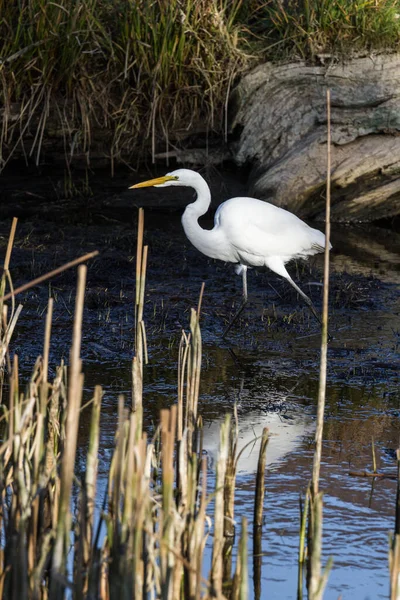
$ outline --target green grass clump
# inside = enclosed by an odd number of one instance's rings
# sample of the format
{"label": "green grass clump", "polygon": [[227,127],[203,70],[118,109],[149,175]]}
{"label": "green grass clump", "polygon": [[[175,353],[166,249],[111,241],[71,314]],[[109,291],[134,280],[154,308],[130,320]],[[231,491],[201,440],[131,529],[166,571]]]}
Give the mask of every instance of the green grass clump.
{"label": "green grass clump", "polygon": [[274,58],[284,55],[295,55],[309,59],[318,54],[329,53],[342,54],[350,51],[390,49],[398,49],[400,38],[400,0],[291,0],[287,1],[273,0],[265,4],[259,26],[270,41],[269,55]]}

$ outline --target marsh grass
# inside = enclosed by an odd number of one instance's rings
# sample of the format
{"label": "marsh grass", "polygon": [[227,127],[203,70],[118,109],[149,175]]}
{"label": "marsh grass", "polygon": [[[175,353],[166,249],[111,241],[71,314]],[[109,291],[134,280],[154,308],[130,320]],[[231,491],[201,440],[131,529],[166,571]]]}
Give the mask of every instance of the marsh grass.
{"label": "marsh grass", "polygon": [[109,163],[112,172],[117,161],[135,165],[141,152],[168,156],[169,151],[179,146],[189,133],[218,134],[222,141],[227,135],[227,115],[229,95],[239,73],[259,61],[290,56],[312,58],[321,53],[365,49],[398,47],[400,25],[398,0],[310,0],[285,2],[280,0],[169,0],[118,0],[112,3],[105,0],[61,1],[27,0],[0,3],[0,170],[15,154],[39,165],[41,160],[64,155],[66,170],[66,194],[71,195],[77,192],[71,180],[72,165],[88,166],[94,153]]}
{"label": "marsh grass", "polygon": [[247,63],[243,48],[244,27],[236,22],[242,0],[172,0],[168,3],[161,0],[122,0],[111,3],[104,0],[86,0],[78,3],[68,0],[52,3],[41,0],[27,0],[21,3],[0,3],[0,86],[3,99],[0,166],[4,166],[15,148],[37,162],[46,150],[46,139],[54,133],[62,134],[67,167],[76,159],[89,161],[93,140],[102,128],[105,132],[103,152],[113,166],[116,159],[129,157],[145,144],[154,150],[162,139],[167,148],[171,132],[186,131],[204,120],[210,130],[221,130],[226,97],[234,75]]}
{"label": "marsh grass", "polygon": [[274,0],[265,3],[261,11],[261,27],[270,41],[269,54],[271,58],[287,56],[296,56],[308,59],[318,56],[324,61],[334,57],[325,55],[331,53],[339,57],[352,52],[367,50],[395,49],[399,47],[400,37],[400,3],[396,0]]}

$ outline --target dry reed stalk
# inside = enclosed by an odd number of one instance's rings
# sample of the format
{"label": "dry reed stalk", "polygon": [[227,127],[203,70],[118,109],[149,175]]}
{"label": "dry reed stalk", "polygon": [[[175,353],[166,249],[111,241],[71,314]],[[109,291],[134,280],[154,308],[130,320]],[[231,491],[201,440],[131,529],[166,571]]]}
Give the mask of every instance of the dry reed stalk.
{"label": "dry reed stalk", "polygon": [[233,578],[232,587],[230,595],[230,600],[248,600],[248,557],[247,546],[248,542],[247,525],[247,520],[244,516],[242,519],[242,527],[237,556],[235,573]]}
{"label": "dry reed stalk", "polygon": [[[182,363],[187,364],[186,385],[185,427],[188,429],[188,456],[191,456],[193,451],[194,437],[197,419],[197,412],[199,392],[202,354],[202,346],[201,333],[199,323],[199,318],[196,310],[191,308],[190,327],[191,332],[188,338],[190,346],[187,356],[187,360]],[[182,370],[182,382],[184,377]]]}
{"label": "dry reed stalk", "polygon": [[12,292],[13,288],[12,281],[10,274],[9,269],[17,224],[18,219],[14,217],[12,223],[7,245],[5,259],[3,265],[3,273],[0,280],[0,404],[2,403],[4,380],[4,362],[7,354],[10,341],[17,321],[22,308],[20,305],[15,312],[14,297],[12,300],[11,317],[8,317],[8,308],[4,304],[7,281]]}
{"label": "dry reed stalk", "polygon": [[[140,299],[140,286],[142,263],[143,246],[144,226],[144,212],[143,208],[139,208],[138,215],[138,227],[137,242],[136,265],[136,294],[135,309],[138,310]],[[135,320],[137,322],[137,316]]]}
{"label": "dry reed stalk", "polygon": [[[148,459],[147,450],[147,435],[143,433],[142,438],[137,441],[137,427],[135,423],[135,415],[131,413],[127,463],[128,466],[124,493],[125,503],[130,496],[133,500],[132,506],[127,508],[131,511],[132,516],[129,520],[128,513],[126,520],[130,528],[128,544],[128,559],[132,557],[127,567],[134,576],[133,587],[135,597],[143,596],[147,583],[147,574],[145,566],[146,556],[144,551],[146,544],[145,522],[147,513],[151,512],[151,500],[149,486],[150,474],[146,469]],[[134,459],[130,460],[130,451]]]}
{"label": "dry reed stalk", "polygon": [[135,355],[132,362],[132,409],[138,414],[137,425],[137,434],[136,439],[140,439],[142,432],[143,404],[143,363],[147,364],[148,360],[147,353],[147,345],[145,325],[143,319],[147,263],[148,247],[143,245],[144,229],[144,210],[140,208],[138,214],[137,253],[136,254],[136,285],[135,308]]}
{"label": "dry reed stalk", "polygon": [[[41,368],[40,399],[40,411],[37,416],[37,432],[35,446],[34,477],[34,481],[39,482],[40,468],[48,466],[51,471],[52,463],[47,465],[46,456],[48,455],[46,451],[45,440],[46,431],[45,426],[47,418],[49,429],[50,425],[50,414],[48,418],[49,391],[48,376],[50,345],[53,309],[53,300],[51,297],[48,302],[48,308],[46,318],[43,351],[43,356]],[[44,493],[41,499],[38,495],[35,499],[33,508],[34,520],[31,539],[32,543],[32,550],[37,547],[37,537],[40,503],[44,504]]]}
{"label": "dry reed stalk", "polygon": [[257,467],[254,512],[254,528],[262,528],[263,511],[263,507],[265,491],[264,487],[266,462],[266,454],[269,437],[269,431],[266,426],[263,430],[260,445],[259,455]]}
{"label": "dry reed stalk", "polygon": [[86,262],[92,258],[96,257],[99,253],[98,251],[94,251],[71,261],[21,286],[15,289],[11,292],[7,294],[3,297],[3,302],[4,302],[27,290],[32,288],[55,276],[60,274],[69,269],[79,265],[84,262]]}
{"label": "dry reed stalk", "polygon": [[184,425],[184,412],[183,408],[184,396],[184,386],[187,363],[190,349],[190,340],[183,329],[179,347],[178,356],[178,403],[177,426],[177,438],[179,442],[182,438]]}
{"label": "dry reed stalk", "polygon": [[176,433],[176,418],[177,408],[175,404],[170,410],[162,410],[160,414],[161,420],[161,453],[162,475],[162,513],[160,517],[160,525],[161,545],[160,550],[161,572],[161,583],[165,600],[174,600],[172,595],[173,591],[173,583],[172,572],[175,565],[175,555],[169,550],[175,547],[174,532],[174,460],[173,462]]}
{"label": "dry reed stalk", "polygon": [[298,570],[298,583],[297,600],[302,600],[303,596],[303,574],[304,566],[306,559],[306,541],[307,521],[307,517],[309,513],[309,500],[310,496],[308,491],[305,496],[304,507],[300,498],[300,524],[299,547]]}
{"label": "dry reed stalk", "polygon": [[397,463],[397,480],[396,497],[395,520],[395,535],[400,534],[400,449],[397,449],[396,453]]}
{"label": "dry reed stalk", "polygon": [[82,563],[82,568],[86,573],[86,578],[83,587],[83,592],[87,591],[89,586],[89,575],[91,564],[93,561],[93,534],[95,510],[97,476],[98,470],[98,455],[100,432],[100,417],[102,396],[103,394],[101,386],[96,386],[94,392],[92,411],[90,426],[89,441],[86,465],[85,483],[84,487],[85,493],[85,505],[81,508],[85,515],[85,531],[82,531],[83,542]]}
{"label": "dry reed stalk", "polygon": [[253,533],[253,582],[254,596],[255,600],[261,600],[262,596],[261,576],[262,572],[262,528],[257,528]]}
{"label": "dry reed stalk", "polygon": [[42,370],[43,374],[42,379],[43,383],[47,383],[48,379],[49,351],[50,353],[50,343],[52,324],[53,307],[54,303],[53,298],[49,298],[48,304],[48,308],[46,317],[45,332],[44,340],[43,361],[43,365]]}
{"label": "dry reed stalk", "polygon": [[132,362],[132,410],[137,412],[142,410],[143,394],[143,384],[142,373],[139,360],[137,356],[134,356]]}
{"label": "dry reed stalk", "polygon": [[395,534],[392,539],[390,544],[389,559],[390,581],[390,600],[400,600],[400,534]]}
{"label": "dry reed stalk", "polygon": [[323,572],[321,567],[322,545],[322,531],[323,509],[323,495],[320,491],[317,496],[313,496],[312,492],[310,492],[309,530],[308,547],[309,560],[308,585],[308,596],[309,600],[322,600],[325,588],[327,583],[330,570],[333,562],[331,558],[328,559],[327,564]]}
{"label": "dry reed stalk", "polygon": [[194,540],[192,557],[190,563],[196,565],[195,588],[195,592],[194,596],[195,600],[200,600],[201,594],[201,582],[203,557],[206,540],[204,534],[206,514],[207,498],[207,462],[204,456],[201,461],[201,482],[202,486],[199,509],[196,517],[193,534]]}
{"label": "dry reed stalk", "polygon": [[56,465],[56,459],[58,452],[61,439],[60,408],[65,391],[64,380],[65,373],[63,364],[56,369],[56,375],[51,388],[51,392],[48,404],[47,435],[46,452],[46,468],[48,473],[52,472]]}
{"label": "dry reed stalk", "polygon": [[124,568],[122,556],[123,542],[121,524],[123,489],[122,485],[124,474],[124,460],[128,429],[128,412],[124,406],[125,401],[124,396],[120,395],[118,399],[118,423],[116,437],[116,444],[111,463],[108,484],[108,515],[107,519],[108,531],[106,541],[107,546],[106,551],[106,559],[109,563],[108,582],[109,592],[111,598],[118,598],[123,593],[124,575]]}
{"label": "dry reed stalk", "polygon": [[0,344],[0,368],[4,363],[4,362],[8,349],[14,330],[22,309],[22,305],[19,305],[13,314],[11,320],[7,323],[6,317],[7,311],[7,307],[3,305],[3,337]]}
{"label": "dry reed stalk", "polygon": [[249,596],[248,581],[248,549],[247,551],[248,543],[248,529],[247,520],[244,516],[242,519],[242,526],[241,537],[239,543],[239,556],[241,564],[241,578],[239,590],[239,600],[247,600]]}
{"label": "dry reed stalk", "polygon": [[327,108],[327,173],[326,196],[326,216],[324,268],[323,304],[322,319],[321,350],[316,430],[315,439],[315,450],[313,460],[312,480],[310,498],[310,507],[308,541],[308,551],[309,555],[307,581],[310,600],[319,600],[322,596],[327,580],[329,569],[329,562],[324,572],[321,576],[322,518],[322,496],[319,492],[319,483],[323,433],[326,392],[327,370],[328,330],[329,268],[330,224],[331,159],[331,121],[330,90],[328,89],[326,94]]}
{"label": "dry reed stalk", "polygon": [[397,485],[396,496],[395,519],[395,527],[394,534],[390,540],[389,551],[390,590],[390,600],[400,600],[400,450],[398,449],[396,453],[397,459]]}
{"label": "dry reed stalk", "polygon": [[190,400],[193,423],[196,423],[197,419],[197,413],[199,393],[202,352],[202,341],[199,320],[199,314],[192,308],[191,315],[191,322],[190,322],[192,346],[193,350],[191,354],[191,376],[192,380],[190,390],[191,399]]}
{"label": "dry reed stalk", "polygon": [[139,362],[141,371],[143,370],[143,350],[147,358],[146,339],[143,318],[144,298],[147,263],[148,246],[143,246],[144,232],[144,209],[139,207],[138,216],[137,248],[136,259],[136,288],[135,311],[135,346],[136,356]]}
{"label": "dry reed stalk", "polygon": [[378,473],[377,466],[376,456],[375,449],[374,438],[372,437],[371,445],[372,457],[373,469],[373,473],[376,474]]}
{"label": "dry reed stalk", "polygon": [[[12,223],[7,246],[5,258],[3,265],[3,273],[0,282],[0,315],[3,315],[3,306],[6,299],[5,296],[6,285],[8,280],[12,292],[12,283],[9,271],[9,267],[10,263],[12,250],[14,243],[16,229],[18,220],[14,216]],[[3,318],[0,322],[0,341],[3,336]],[[12,314],[14,311],[14,304],[12,308]],[[4,323],[6,323],[6,319],[4,319]],[[4,330],[6,329],[4,326]],[[1,366],[1,360],[0,363]]]}
{"label": "dry reed stalk", "polygon": [[[224,534],[225,538],[231,538],[231,540],[226,540],[226,544],[232,545],[235,532],[234,512],[235,490],[237,467],[237,460],[238,432],[239,434],[238,425],[237,405],[234,405],[234,426],[231,426],[229,434],[228,456],[226,464],[224,491]],[[229,563],[229,569],[224,568],[224,572],[230,573],[230,561]],[[223,552],[231,558],[231,552]],[[226,549],[229,550],[229,545]]]}
{"label": "dry reed stalk", "polygon": [[[181,534],[181,544],[183,557],[187,560],[188,564],[193,565],[198,561],[198,546],[202,541],[200,532],[205,525],[201,521],[203,517],[202,509],[199,512],[196,499],[199,481],[198,480],[198,457],[194,452],[191,457],[186,456],[184,464],[186,468],[185,478],[182,485],[183,493],[181,496],[182,500],[178,506],[178,510],[182,520],[185,530]],[[194,568],[189,569],[185,568],[183,581],[184,597],[191,600],[195,598],[197,592],[198,578],[198,574]],[[185,430],[180,447],[182,449],[183,444],[187,439],[187,430]],[[187,451],[187,446],[185,443],[185,448]]]}
{"label": "dry reed stalk", "polygon": [[29,572],[32,573],[36,565],[36,553],[38,545],[39,523],[39,517],[40,505],[43,494],[40,494],[41,488],[40,479],[43,469],[45,450],[45,424],[47,413],[47,382],[42,381],[39,390],[36,390],[36,396],[39,396],[39,401],[36,412],[36,430],[34,434],[34,440],[33,444],[34,452],[32,483],[32,488],[31,492],[33,495],[32,505],[31,528],[29,539]]}
{"label": "dry reed stalk", "polygon": [[12,223],[7,247],[6,254],[3,267],[4,271],[8,271],[11,258],[11,255],[14,242],[15,234],[18,220],[15,216],[12,221]]}
{"label": "dry reed stalk", "polygon": [[224,491],[226,470],[226,466],[228,458],[230,430],[230,415],[226,415],[220,430],[220,443],[216,468],[214,522],[214,539],[212,555],[211,577],[212,591],[218,598],[222,596],[223,572],[223,549],[225,540],[224,537],[224,519],[225,515],[224,504]]}
{"label": "dry reed stalk", "polygon": [[83,375],[81,371],[81,361],[80,356],[82,333],[83,310],[87,267],[82,265],[78,268],[78,277],[72,345],[70,355],[70,362],[67,415],[66,420],[66,434],[61,461],[61,474],[60,495],[56,536],[53,556],[50,591],[53,598],[58,599],[64,596],[67,554],[69,549],[71,524],[70,501],[73,481],[78,429],[83,383]]}
{"label": "dry reed stalk", "polygon": [[[187,429],[185,429],[180,439],[177,439],[177,488],[179,495],[179,506],[182,513],[186,513],[187,506],[189,501],[188,496],[189,464],[190,457],[188,456],[187,445],[187,440],[188,434]],[[179,414],[179,406],[177,411]]]}
{"label": "dry reed stalk", "polygon": [[322,448],[322,443],[326,390],[327,368],[328,330],[328,310],[329,288],[329,258],[330,236],[330,204],[331,182],[331,116],[330,91],[328,88],[326,97],[327,105],[327,172],[326,195],[326,217],[325,240],[324,267],[323,302],[322,319],[321,350],[318,398],[317,419],[315,439],[316,445],[313,462],[312,485],[312,489],[313,495],[317,496],[319,485],[319,479]]}
{"label": "dry reed stalk", "polygon": [[254,591],[255,599],[258,600],[261,598],[261,579],[262,557],[262,531],[265,487],[266,452],[269,439],[269,431],[266,426],[263,430],[260,445],[257,468],[255,497],[254,508],[253,535],[253,573]]}

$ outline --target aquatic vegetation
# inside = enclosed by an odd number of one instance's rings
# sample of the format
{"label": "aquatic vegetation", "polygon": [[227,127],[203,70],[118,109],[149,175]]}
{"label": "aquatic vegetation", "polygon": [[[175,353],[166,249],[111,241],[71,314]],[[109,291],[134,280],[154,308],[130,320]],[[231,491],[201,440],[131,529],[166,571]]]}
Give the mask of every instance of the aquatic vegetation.
{"label": "aquatic vegetation", "polygon": [[[1,109],[0,170],[14,156],[37,163],[65,157],[67,194],[75,192],[68,175],[72,164],[91,166],[95,157],[100,165],[108,164],[112,173],[116,162],[137,163],[141,151],[153,155],[179,147],[188,135],[203,134],[210,144],[213,133],[221,140],[226,139],[228,132],[228,98],[237,77],[243,70],[266,58],[275,60],[287,56],[330,61],[328,54],[353,50],[398,47],[400,26],[398,2],[391,0],[281,1],[193,0],[121,0],[111,3],[105,0],[96,0],[48,2],[44,0],[24,0],[20,2],[0,2],[0,85]],[[90,188],[87,182],[83,186],[84,192]]]}

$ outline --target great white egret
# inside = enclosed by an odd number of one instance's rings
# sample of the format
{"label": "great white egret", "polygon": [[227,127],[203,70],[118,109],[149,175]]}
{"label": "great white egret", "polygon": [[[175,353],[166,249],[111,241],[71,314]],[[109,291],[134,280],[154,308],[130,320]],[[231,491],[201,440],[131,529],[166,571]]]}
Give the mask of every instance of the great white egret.
{"label": "great white egret", "polygon": [[263,201],[249,197],[236,197],[223,202],[216,211],[213,230],[205,230],[198,224],[198,219],[207,212],[211,201],[211,193],[208,185],[199,173],[186,169],[179,169],[163,176],[133,185],[129,189],[149,187],[185,186],[193,188],[197,195],[196,200],[187,206],[182,217],[182,223],[186,236],[196,248],[206,256],[235,264],[237,274],[242,274],[243,286],[243,296],[242,301],[235,315],[223,333],[224,338],[243,310],[248,300],[247,283],[247,268],[266,266],[289,282],[305,301],[319,322],[321,321],[310,299],[291,278],[285,267],[286,263],[295,258],[305,258],[325,250],[325,235],[320,231],[310,227],[296,216],[288,211]]}

